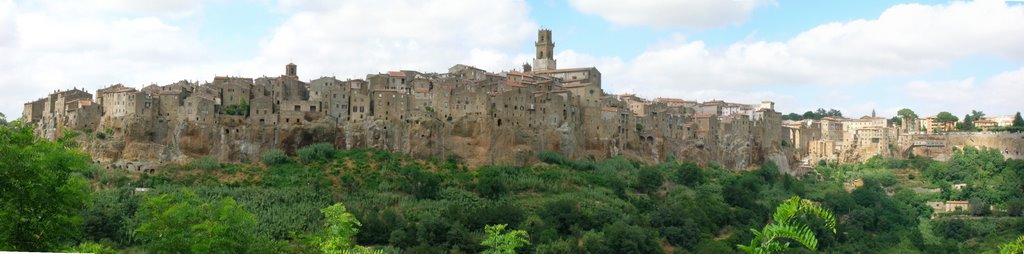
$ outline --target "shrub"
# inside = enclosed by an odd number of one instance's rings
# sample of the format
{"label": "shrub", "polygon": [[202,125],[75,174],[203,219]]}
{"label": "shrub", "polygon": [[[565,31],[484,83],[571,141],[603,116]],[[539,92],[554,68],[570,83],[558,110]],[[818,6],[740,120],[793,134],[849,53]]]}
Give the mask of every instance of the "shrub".
{"label": "shrub", "polygon": [[664,179],[660,171],[655,168],[651,167],[647,167],[640,170],[638,174],[638,182],[637,187],[638,191],[645,192],[652,192],[657,190],[662,184]]}
{"label": "shrub", "polygon": [[1012,200],[1007,203],[1007,212],[1009,216],[1019,217],[1022,215],[1022,211],[1024,211],[1024,199],[1014,199],[1016,200]]}
{"label": "shrub", "polygon": [[264,153],[261,157],[263,163],[269,166],[274,165],[286,164],[289,160],[288,156],[281,150],[277,149],[270,149]]}
{"label": "shrub", "polygon": [[676,170],[676,176],[674,180],[678,183],[690,186],[696,186],[701,184],[705,181],[705,177],[702,169],[696,164],[690,161],[686,161],[679,165]]}
{"label": "shrub", "polygon": [[503,196],[508,193],[508,187],[507,187],[503,176],[499,169],[492,167],[486,167],[479,170],[477,177],[479,181],[477,186],[477,190],[481,196],[494,199]]}
{"label": "shrub", "polygon": [[213,157],[205,156],[192,161],[189,165],[194,169],[198,169],[206,171],[211,171],[219,168],[219,163]]}
{"label": "shrub", "polygon": [[322,161],[332,157],[335,149],[333,145],[329,143],[317,143],[315,144],[309,145],[299,149],[297,152],[298,158],[304,163],[310,163],[316,161]]}
{"label": "shrub", "polygon": [[107,134],[103,132],[96,132],[95,135],[97,139],[105,139],[107,138]]}
{"label": "shrub", "polygon": [[139,223],[134,233],[145,246],[148,252],[175,253],[195,252],[200,253],[246,253],[260,250],[251,243],[261,242],[255,233],[257,224],[255,217],[241,206],[231,197],[225,197],[218,200],[207,201],[186,190],[183,194],[165,194],[148,198],[142,203],[137,215]]}
{"label": "shrub", "polygon": [[559,154],[551,151],[542,151],[538,156],[539,160],[546,163],[552,164],[561,165],[565,164],[565,158]]}
{"label": "shrub", "polygon": [[79,253],[85,253],[108,254],[114,254],[118,253],[116,250],[109,246],[104,245],[99,243],[91,242],[85,242],[64,251]]}

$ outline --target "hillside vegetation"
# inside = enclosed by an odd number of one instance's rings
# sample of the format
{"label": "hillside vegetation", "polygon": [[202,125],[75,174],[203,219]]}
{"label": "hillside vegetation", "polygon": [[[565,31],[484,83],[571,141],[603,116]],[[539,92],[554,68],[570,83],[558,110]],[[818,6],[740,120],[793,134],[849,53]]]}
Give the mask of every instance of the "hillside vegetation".
{"label": "hillside vegetation", "polygon": [[[754,229],[768,229],[777,206],[797,195],[835,214],[834,229],[817,216],[793,216],[791,224],[807,225],[816,237],[817,252],[832,253],[996,253],[1000,244],[1011,242],[1024,232],[1020,211],[1024,173],[1024,161],[1003,159],[998,152],[969,148],[957,152],[950,161],[872,159],[865,164],[817,165],[817,171],[799,179],[779,173],[774,164],[766,163],[758,170],[742,172],[672,160],[651,166],[617,157],[601,161],[573,161],[552,153],[541,153],[542,164],[527,167],[493,166],[470,168],[456,159],[418,159],[374,149],[339,150],[328,144],[309,145],[291,156],[276,150],[267,152],[258,163],[224,164],[206,157],[183,165],[164,165],[152,173],[133,173],[87,164],[90,160],[65,138],[55,143],[31,137],[31,128],[16,122],[0,126],[0,221],[17,223],[0,225],[0,250],[128,252],[287,253],[366,253],[503,253],[498,248],[512,249],[519,253],[737,253],[737,245],[752,243]],[[996,208],[934,218],[924,202],[956,199],[988,204]],[[954,190],[951,184],[967,183],[965,190]],[[848,186],[859,178],[864,186]],[[938,192],[914,191],[936,188]]]}

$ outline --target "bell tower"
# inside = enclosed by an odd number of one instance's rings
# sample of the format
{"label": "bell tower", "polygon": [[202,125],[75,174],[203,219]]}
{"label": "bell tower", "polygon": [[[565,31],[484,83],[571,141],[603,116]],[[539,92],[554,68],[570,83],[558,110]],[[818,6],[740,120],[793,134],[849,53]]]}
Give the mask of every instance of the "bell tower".
{"label": "bell tower", "polygon": [[290,63],[286,65],[286,70],[285,75],[291,77],[297,77],[297,65],[294,64],[294,63]]}
{"label": "bell tower", "polygon": [[553,57],[553,49],[555,45],[552,40],[552,31],[548,29],[542,29],[538,31],[538,39],[535,44],[536,48],[536,55],[533,66],[533,70],[537,71],[556,70],[556,61]]}

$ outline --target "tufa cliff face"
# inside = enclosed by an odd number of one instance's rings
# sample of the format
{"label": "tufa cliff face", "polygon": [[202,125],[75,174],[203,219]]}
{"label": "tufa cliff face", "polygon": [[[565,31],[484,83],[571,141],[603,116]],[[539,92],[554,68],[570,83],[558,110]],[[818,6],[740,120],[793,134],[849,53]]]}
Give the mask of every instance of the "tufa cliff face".
{"label": "tufa cliff face", "polygon": [[589,138],[584,128],[572,128],[567,124],[554,128],[522,128],[500,127],[482,115],[467,115],[449,121],[433,117],[410,118],[408,122],[365,121],[336,125],[325,120],[298,124],[283,124],[271,126],[239,125],[235,126],[190,122],[130,122],[123,128],[102,139],[92,135],[83,135],[80,140],[84,147],[98,162],[119,165],[137,170],[147,170],[163,163],[180,163],[207,156],[226,162],[241,162],[258,161],[261,154],[270,149],[280,149],[293,154],[300,148],[310,144],[324,142],[331,143],[340,148],[370,147],[409,154],[416,157],[457,157],[474,166],[498,164],[525,165],[537,162],[537,155],[543,151],[554,151],[573,159],[602,159],[619,156],[651,163],[661,162],[671,158],[696,161],[703,164],[718,163],[729,168],[749,168],[767,160],[774,161],[783,170],[788,170],[785,152],[777,147],[759,148],[753,146],[753,139],[727,136],[720,147],[697,140],[682,140],[648,139],[630,135],[619,135],[604,139]]}

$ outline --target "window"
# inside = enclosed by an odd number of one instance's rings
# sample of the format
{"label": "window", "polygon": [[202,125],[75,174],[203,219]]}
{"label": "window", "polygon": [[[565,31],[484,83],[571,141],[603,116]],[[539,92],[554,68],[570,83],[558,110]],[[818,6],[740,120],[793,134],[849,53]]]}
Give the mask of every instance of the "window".
{"label": "window", "polygon": [[295,105],[294,107],[294,111],[301,111],[301,106],[299,105]]}

